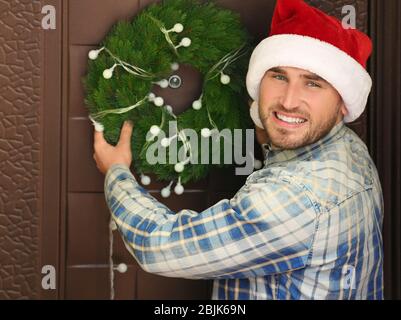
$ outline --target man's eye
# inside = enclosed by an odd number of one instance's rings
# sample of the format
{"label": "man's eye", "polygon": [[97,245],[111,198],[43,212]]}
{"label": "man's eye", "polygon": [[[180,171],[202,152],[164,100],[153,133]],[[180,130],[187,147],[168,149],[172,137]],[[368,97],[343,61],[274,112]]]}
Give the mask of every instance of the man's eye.
{"label": "man's eye", "polygon": [[316,87],[321,88],[321,87],[318,83],[311,81],[310,80],[307,84],[307,86],[314,87]]}
{"label": "man's eye", "polygon": [[285,76],[281,75],[273,75],[273,79],[274,77],[275,79],[285,81],[286,80]]}

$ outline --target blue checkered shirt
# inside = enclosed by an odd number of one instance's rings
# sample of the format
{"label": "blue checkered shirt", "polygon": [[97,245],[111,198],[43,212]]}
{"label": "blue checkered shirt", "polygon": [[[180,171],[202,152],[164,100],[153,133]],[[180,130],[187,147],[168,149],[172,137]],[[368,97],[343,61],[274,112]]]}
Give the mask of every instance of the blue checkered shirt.
{"label": "blue checkered shirt", "polygon": [[381,188],[376,168],[365,145],[356,134],[341,122],[337,125],[323,138],[314,144],[294,150],[275,150],[267,151],[263,168],[251,174],[244,185],[232,199],[224,199],[202,212],[184,209],[176,213],[158,201],[139,185],[127,166],[115,164],[107,172],[104,185],[106,201],[127,248],[145,271],[169,277],[193,279],[213,279],[213,299],[383,299],[383,257],[382,238],[383,202]]}

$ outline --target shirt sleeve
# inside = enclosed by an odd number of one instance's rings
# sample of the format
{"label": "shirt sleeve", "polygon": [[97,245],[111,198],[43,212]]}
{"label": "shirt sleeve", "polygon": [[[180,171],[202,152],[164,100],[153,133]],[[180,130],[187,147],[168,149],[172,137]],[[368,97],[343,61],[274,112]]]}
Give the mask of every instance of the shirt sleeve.
{"label": "shirt sleeve", "polygon": [[169,277],[177,277],[191,279],[247,278],[275,274],[303,268],[307,265],[313,242],[317,218],[317,211],[314,204],[303,188],[283,178],[279,180],[270,178],[259,179],[256,183],[245,184],[232,199],[224,199],[202,212],[185,209],[175,213],[154,198],[142,187],[137,182],[127,166],[121,165],[113,165],[106,174],[105,183],[105,196],[107,204],[122,236],[127,248],[145,271]]}

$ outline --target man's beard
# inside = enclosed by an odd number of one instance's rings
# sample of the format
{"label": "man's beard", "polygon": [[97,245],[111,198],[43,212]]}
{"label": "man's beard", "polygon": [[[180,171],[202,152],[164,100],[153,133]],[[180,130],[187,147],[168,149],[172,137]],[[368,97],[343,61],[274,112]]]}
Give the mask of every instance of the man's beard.
{"label": "man's beard", "polygon": [[[292,112],[295,114],[303,116],[307,121],[304,126],[301,127],[299,132],[305,132],[297,139],[291,138],[291,132],[295,132],[299,129],[289,130],[285,128],[278,127],[275,123],[274,128],[270,128],[267,124],[269,119],[264,119],[263,124],[270,142],[273,148],[284,149],[294,149],[313,144],[328,134],[338,121],[338,109],[331,117],[325,119],[325,121],[318,124],[315,124],[311,119],[309,115],[303,112]],[[286,110],[284,111],[283,108],[271,108],[279,113],[282,109],[286,114],[292,115]],[[269,118],[274,117],[273,111],[270,111]],[[270,121],[274,121],[272,118]]]}

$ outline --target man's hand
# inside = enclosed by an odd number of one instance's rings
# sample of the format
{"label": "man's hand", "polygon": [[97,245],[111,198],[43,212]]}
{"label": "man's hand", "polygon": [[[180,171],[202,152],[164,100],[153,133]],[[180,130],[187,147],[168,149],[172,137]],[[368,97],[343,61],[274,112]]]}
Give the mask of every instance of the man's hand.
{"label": "man's hand", "polygon": [[106,174],[109,168],[114,164],[121,164],[125,165],[129,168],[131,164],[132,160],[131,143],[131,137],[133,128],[133,124],[125,121],[120,134],[120,138],[117,145],[113,146],[107,143],[103,136],[103,132],[95,131],[94,136],[94,150],[95,152],[93,156],[99,170],[104,174]]}

